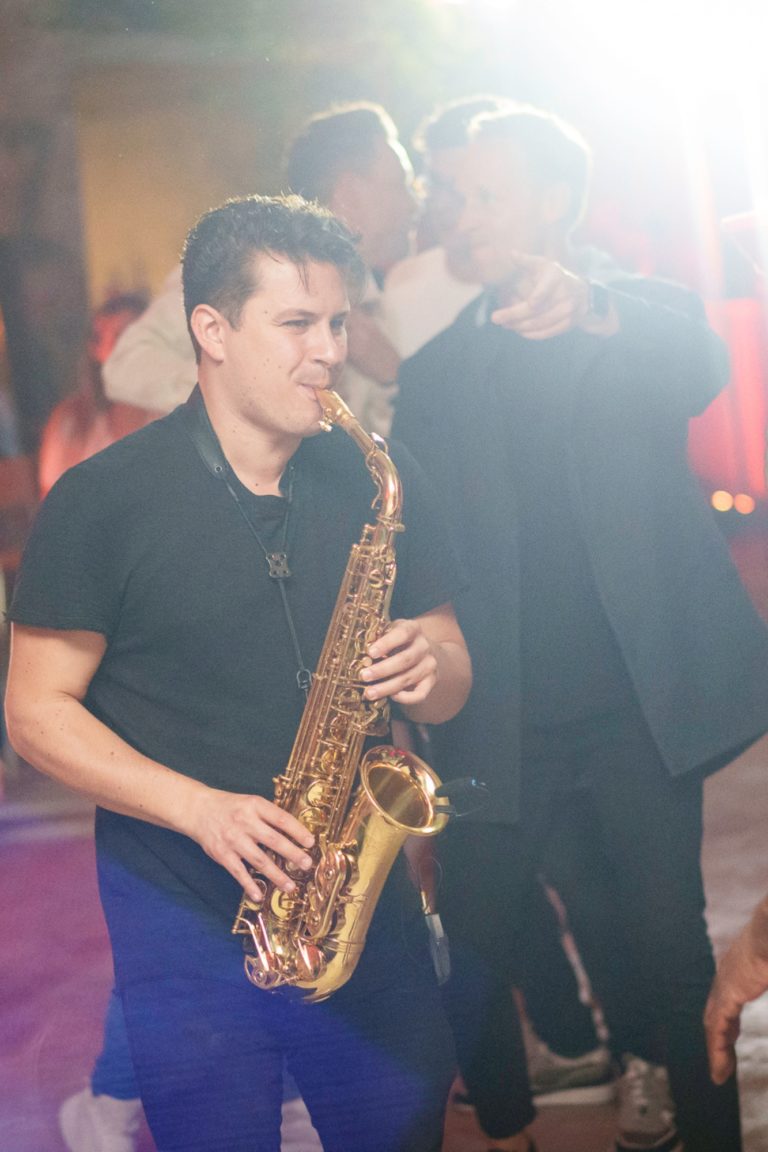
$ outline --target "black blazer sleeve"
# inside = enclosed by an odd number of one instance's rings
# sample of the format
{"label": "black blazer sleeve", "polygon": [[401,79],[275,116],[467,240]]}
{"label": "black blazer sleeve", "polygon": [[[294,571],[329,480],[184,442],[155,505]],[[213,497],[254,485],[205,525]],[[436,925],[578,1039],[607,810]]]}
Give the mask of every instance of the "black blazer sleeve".
{"label": "black blazer sleeve", "polygon": [[621,342],[622,356],[629,371],[627,378],[638,386],[647,388],[679,415],[690,417],[700,414],[727,384],[730,372],[729,356],[726,345],[708,325],[703,304],[696,294],[676,284],[637,277],[612,283],[610,290],[619,315],[620,333],[615,339]]}

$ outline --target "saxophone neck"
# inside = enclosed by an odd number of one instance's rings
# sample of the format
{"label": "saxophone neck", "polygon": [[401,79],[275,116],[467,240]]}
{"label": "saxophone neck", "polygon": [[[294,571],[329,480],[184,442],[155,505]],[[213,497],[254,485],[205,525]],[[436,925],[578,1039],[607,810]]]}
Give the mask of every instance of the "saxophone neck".
{"label": "saxophone neck", "polygon": [[322,410],[321,427],[328,431],[335,425],[341,428],[355,443],[364,455],[366,465],[376,485],[378,493],[373,505],[380,524],[392,531],[401,531],[400,517],[402,502],[402,490],[398,473],[388,453],[386,442],[381,437],[369,434],[359,423],[347,405],[337,393],[329,389],[319,389],[316,394]]}

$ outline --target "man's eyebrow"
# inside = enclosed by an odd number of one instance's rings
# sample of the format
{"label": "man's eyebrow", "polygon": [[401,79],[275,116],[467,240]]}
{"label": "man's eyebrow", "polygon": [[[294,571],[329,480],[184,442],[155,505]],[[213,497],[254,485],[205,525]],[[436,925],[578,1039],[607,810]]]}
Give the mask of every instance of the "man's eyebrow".
{"label": "man's eyebrow", "polygon": [[[323,312],[297,307],[289,307],[275,314],[274,319],[276,323],[289,318],[294,319],[299,319],[314,320],[319,319]],[[347,306],[333,313],[332,319],[344,319],[348,316],[351,309]]]}
{"label": "man's eyebrow", "polygon": [[278,320],[288,317],[307,319],[315,318],[319,313],[308,309],[304,309],[296,307],[289,307],[279,312],[275,315],[275,319]]}

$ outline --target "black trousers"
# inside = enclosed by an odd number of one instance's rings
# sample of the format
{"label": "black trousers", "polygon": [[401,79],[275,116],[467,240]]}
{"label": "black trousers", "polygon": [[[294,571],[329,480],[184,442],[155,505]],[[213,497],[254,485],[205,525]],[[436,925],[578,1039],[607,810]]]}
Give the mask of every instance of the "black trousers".
{"label": "black trousers", "polygon": [[[701,1014],[715,969],[705,919],[705,902],[700,864],[702,825],[702,779],[697,776],[670,778],[637,706],[629,702],[622,710],[552,728],[525,733],[520,822],[516,827],[456,821],[442,838],[440,911],[451,943],[452,977],[444,992],[463,1077],[477,1107],[478,1119],[488,1135],[499,1139],[522,1130],[534,1117],[519,1023],[509,986],[518,979],[520,946],[526,935],[525,903],[548,841],[563,815],[576,805],[589,814],[591,834],[606,864],[601,875],[607,929],[615,942],[613,965],[601,965],[618,973],[613,983],[620,986],[627,971],[627,996],[615,1013],[622,1018],[621,1042],[632,1054],[667,1063],[685,1152],[738,1152],[741,1146],[736,1078],[718,1089],[709,1080]],[[590,972],[598,997],[602,998],[599,973]]]}
{"label": "black trousers", "polygon": [[[564,947],[562,921],[542,883],[533,883],[522,915],[527,931],[519,941],[522,951],[519,957],[520,969],[516,978],[517,987],[523,995],[526,1014],[538,1038],[542,1040],[558,1055],[569,1058],[579,1057],[595,1049],[601,1042],[597,1034],[592,1009],[581,1001],[579,984],[576,973]],[[554,884],[545,865],[542,871],[543,878]]]}

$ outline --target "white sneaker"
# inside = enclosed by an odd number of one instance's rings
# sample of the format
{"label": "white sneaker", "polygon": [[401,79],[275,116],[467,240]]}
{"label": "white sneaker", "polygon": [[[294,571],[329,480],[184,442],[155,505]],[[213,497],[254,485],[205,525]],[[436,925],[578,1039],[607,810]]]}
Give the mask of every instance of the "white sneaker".
{"label": "white sneaker", "polygon": [[671,1095],[666,1068],[628,1054],[623,1057],[623,1072],[617,1082],[618,1108],[618,1133],[614,1152],[682,1152],[682,1146],[675,1122],[675,1110]]}
{"label": "white sneaker", "polygon": [[282,1110],[281,1141],[281,1152],[323,1152],[319,1137],[313,1125],[303,1100],[300,1097],[283,1101]]}
{"label": "white sneaker", "polygon": [[121,1100],[104,1095],[93,1096],[90,1085],[64,1101],[59,1111],[59,1126],[65,1143],[70,1152],[136,1152],[138,1145],[138,1136],[143,1110],[139,1099]]}
{"label": "white sneaker", "polygon": [[601,1104],[613,1101],[615,1090],[615,1078],[610,1051],[602,1045],[576,1058],[566,1058],[554,1052],[530,1030],[525,1031],[526,1054],[531,1088],[535,1104],[542,1106]]}

